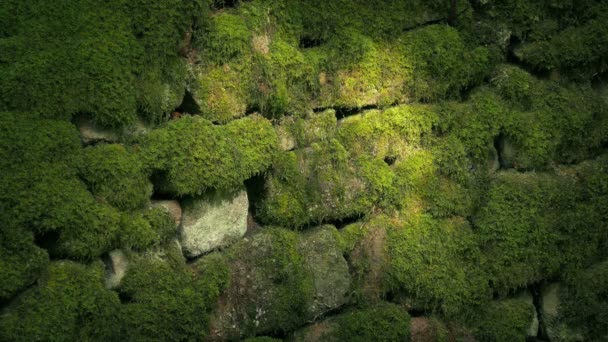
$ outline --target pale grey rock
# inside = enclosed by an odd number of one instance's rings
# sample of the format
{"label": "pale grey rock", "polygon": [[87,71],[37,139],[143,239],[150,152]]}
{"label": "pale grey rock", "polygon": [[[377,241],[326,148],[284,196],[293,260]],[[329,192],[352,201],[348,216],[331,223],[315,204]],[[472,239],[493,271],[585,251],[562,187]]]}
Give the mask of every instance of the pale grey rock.
{"label": "pale grey rock", "polygon": [[75,119],[75,124],[80,133],[81,139],[84,144],[89,144],[101,142],[105,142],[108,143],[112,142],[116,142],[120,139],[118,132],[109,128],[102,127],[94,123],[89,117],[85,116],[80,116]]}
{"label": "pale grey rock", "polygon": [[574,330],[573,330],[560,320],[561,298],[562,284],[558,282],[559,283],[552,283],[544,287],[541,292],[542,299],[541,300],[541,312],[547,336],[552,342],[580,342],[584,341],[583,335]]}
{"label": "pale grey rock", "polygon": [[126,254],[121,250],[116,250],[110,251],[108,256],[107,261],[108,268],[106,272],[105,283],[105,288],[112,289],[118,287],[120,283],[127,271],[129,263]]}
{"label": "pale grey rock", "polygon": [[168,212],[175,221],[175,225],[177,228],[181,224],[182,216],[182,209],[180,203],[176,200],[153,200],[151,203],[151,207],[156,207],[161,208]]}
{"label": "pale grey rock", "polygon": [[233,193],[224,193],[218,192],[201,197],[186,199],[183,204],[182,224],[179,230],[179,239],[186,257],[195,257],[220,247],[228,246],[244,236],[247,230],[248,200],[245,188]]}

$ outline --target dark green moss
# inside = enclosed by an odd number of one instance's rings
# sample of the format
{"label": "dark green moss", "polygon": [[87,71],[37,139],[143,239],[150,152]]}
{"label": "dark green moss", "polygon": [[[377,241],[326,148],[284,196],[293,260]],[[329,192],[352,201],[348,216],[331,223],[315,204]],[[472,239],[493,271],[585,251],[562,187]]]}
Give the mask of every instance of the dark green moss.
{"label": "dark green moss", "polygon": [[410,317],[406,310],[393,304],[386,303],[359,310],[355,310],[338,316],[334,319],[336,326],[335,330],[331,333],[328,339],[338,341],[408,341],[410,337]]}
{"label": "dark green moss", "polygon": [[140,52],[135,40],[130,31],[128,17],[124,11],[112,11],[112,5],[99,6],[95,1],[83,1],[76,4],[69,1],[62,1],[51,4],[43,1],[35,1],[18,6],[12,15],[21,18],[15,24],[14,35],[1,39],[2,51],[13,51],[0,66],[0,90],[3,108],[31,111],[50,118],[68,119],[77,112],[94,113],[97,122],[107,125],[118,125],[133,122],[136,111],[136,100],[132,90],[134,59]]}
{"label": "dark green moss", "polygon": [[152,186],[144,170],[142,161],[138,159],[136,154],[128,152],[122,145],[114,144],[90,147],[83,150],[83,155],[79,169],[79,174],[88,186],[93,195],[122,210],[130,210],[143,207],[150,199],[152,192]]}
{"label": "dark green moss", "polygon": [[20,295],[11,305],[4,309],[0,318],[0,339],[10,341],[71,340],[114,340],[119,338],[119,332],[116,328],[119,321],[119,307],[120,303],[117,295],[103,287],[103,264],[97,263],[87,266],[71,262],[63,261],[52,263],[49,267],[47,273],[36,286]]}
{"label": "dark green moss", "polygon": [[570,326],[575,327],[582,330],[584,340],[593,341],[600,341],[606,338],[608,310],[607,294],[608,284],[608,262],[603,261],[581,272],[570,280],[562,293],[563,303],[560,304],[561,319]]}
{"label": "dark green moss", "polygon": [[15,227],[11,227],[3,220],[7,224],[0,229],[0,272],[4,275],[0,281],[0,301],[4,301],[14,296],[17,292],[34,283],[46,268],[48,264],[48,254],[33,243],[33,234]]}
{"label": "dark green moss", "polygon": [[575,268],[597,255],[604,240],[602,217],[593,213],[593,202],[587,202],[586,197],[581,191],[581,184],[572,172],[563,172],[558,176],[547,174],[519,174],[512,172],[500,174],[490,188],[485,203],[476,216],[474,220],[484,252],[492,262],[488,265],[495,290],[504,291],[520,287],[553,276],[560,270],[565,271],[571,267]]}
{"label": "dark green moss", "polygon": [[535,309],[533,305],[522,300],[514,299],[509,299],[491,303],[481,311],[482,313],[474,324],[476,328],[474,329],[476,337],[481,341],[495,342],[524,341],[528,334],[533,318]]}
{"label": "dark green moss", "polygon": [[207,263],[198,277],[193,277],[183,266],[175,265],[153,257],[132,257],[128,272],[121,284],[119,291],[123,297],[129,298],[129,302],[122,305],[121,314],[122,337],[127,340],[156,340],[160,339],[168,341],[199,340],[205,337],[207,333],[208,316],[217,296],[228,280],[228,274],[225,264],[218,262]]}

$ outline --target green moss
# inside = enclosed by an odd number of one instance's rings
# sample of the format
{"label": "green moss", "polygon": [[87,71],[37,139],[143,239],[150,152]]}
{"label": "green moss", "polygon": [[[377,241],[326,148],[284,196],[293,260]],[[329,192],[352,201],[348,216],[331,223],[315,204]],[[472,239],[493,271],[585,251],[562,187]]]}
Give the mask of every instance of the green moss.
{"label": "green moss", "polygon": [[354,249],[358,243],[368,235],[369,231],[365,227],[365,223],[354,223],[346,226],[339,231],[338,239],[342,252],[347,255],[351,253]]}
{"label": "green moss", "polygon": [[482,310],[482,314],[478,318],[474,324],[475,328],[474,331],[475,336],[481,341],[493,341],[497,342],[520,341],[525,340],[532,322],[535,310],[533,305],[522,300],[514,299],[493,302]]}
{"label": "green moss", "polygon": [[250,116],[243,119],[234,121],[224,126],[214,126],[210,122],[199,117],[187,117],[171,122],[166,126],[152,132],[143,138],[140,156],[148,168],[155,171],[162,179],[162,190],[180,195],[189,194],[199,194],[208,189],[228,189],[236,187],[246,179],[265,170],[269,165],[277,146],[277,136],[269,121],[256,116]]}
{"label": "green moss", "polygon": [[337,129],[337,122],[334,110],[327,110],[320,113],[314,113],[304,117],[298,116],[288,116],[281,119],[280,125],[285,127],[285,129],[294,138],[296,148],[302,148],[310,146],[312,143],[329,139],[334,137]]}
{"label": "green moss", "polygon": [[487,196],[486,203],[477,214],[474,222],[478,228],[477,232],[485,253],[492,262],[489,266],[492,280],[496,290],[503,291],[525,286],[529,284],[551,276],[557,272],[564,257],[560,250],[560,234],[559,230],[560,212],[567,208],[569,200],[574,196],[572,179],[560,179],[547,174],[530,174],[502,173],[492,185]]}
{"label": "green moss", "polygon": [[273,163],[271,174],[267,178],[267,195],[259,204],[260,216],[265,222],[295,228],[325,220],[338,219],[352,216],[366,211],[375,200],[370,200],[365,192],[365,184],[356,176],[354,168],[348,159],[348,153],[336,139],[312,144],[310,148],[293,152],[280,153]]}
{"label": "green moss", "polygon": [[7,225],[0,228],[0,272],[4,275],[0,281],[0,301],[6,300],[12,297],[20,290],[34,283],[46,268],[49,260],[48,255],[45,251],[35,245],[31,233],[15,227],[10,227],[6,221],[2,220]]}
{"label": "green moss", "polygon": [[84,148],[83,157],[79,169],[79,174],[88,186],[93,195],[122,210],[130,210],[143,207],[149,200],[152,194],[152,185],[148,179],[143,167],[143,163],[138,159],[136,154],[128,152],[122,145],[113,144]]}
{"label": "green moss", "polygon": [[118,315],[120,302],[117,295],[103,287],[103,264],[97,263],[87,266],[71,262],[54,262],[48,267],[48,272],[36,286],[20,295],[11,305],[4,309],[0,319],[0,336],[2,340],[21,341],[50,340],[113,340],[119,338],[117,327],[119,322]]}
{"label": "green moss", "polygon": [[253,106],[258,108],[267,117],[279,117],[287,113],[300,112],[311,109],[311,100],[318,91],[318,84],[316,66],[306,55],[296,47],[276,37],[272,37],[266,32],[255,36],[254,47],[257,51],[255,60],[254,77],[255,82],[252,86]]}
{"label": "green moss", "polygon": [[342,121],[337,136],[342,144],[355,155],[365,153],[377,158],[394,157],[404,156],[408,150],[423,143],[426,137],[430,136],[433,125],[438,121],[437,115],[430,106],[422,105],[407,106],[403,105],[380,111],[367,111],[363,114],[346,118]]}
{"label": "green moss", "polygon": [[478,83],[489,70],[489,58],[487,49],[480,47],[467,47],[456,29],[444,25],[432,25],[409,32],[403,36],[404,46],[404,51],[414,70],[412,77],[406,84],[407,88],[414,99],[433,100],[440,98],[453,97],[462,89],[472,84]]}
{"label": "green moss", "polygon": [[464,146],[466,154],[476,163],[485,163],[488,157],[488,151],[493,148],[494,138],[499,134],[501,126],[508,114],[508,113],[501,100],[495,93],[486,88],[481,88],[471,95],[470,101],[463,103],[453,103],[449,102],[441,105],[439,111],[441,120],[439,126],[442,131],[452,132],[461,141]]}
{"label": "green moss", "polygon": [[204,338],[207,333],[208,315],[213,306],[217,296],[228,280],[226,265],[220,262],[207,263],[198,277],[194,277],[181,266],[174,265],[153,257],[134,257],[130,261],[129,270],[122,282],[119,291],[123,297],[129,298],[129,302],[122,306],[121,315],[121,336],[128,340],[155,340],[160,339],[169,341],[188,340],[198,340]]}
{"label": "green moss", "polygon": [[228,62],[245,54],[251,49],[251,43],[252,35],[245,22],[244,18],[228,11],[222,11],[210,17],[209,31],[205,33],[203,43],[203,55],[205,60],[218,64],[222,64]]}
{"label": "green moss", "polygon": [[410,334],[410,317],[406,310],[393,304],[386,303],[359,310],[355,310],[338,316],[335,319],[336,328],[329,336],[328,340],[345,341],[405,341],[409,340]]}
{"label": "green moss", "polygon": [[309,310],[314,297],[314,291],[312,275],[299,248],[298,233],[281,228],[267,228],[250,239],[240,241],[228,250],[226,256],[234,277],[224,297],[227,307],[221,308],[216,314],[215,324],[221,327],[224,338],[232,338],[240,336],[253,336],[266,333],[279,334],[292,330],[311,317]]}
{"label": "green moss", "polygon": [[256,337],[248,338],[241,341],[245,342],[274,342],[283,341],[280,339],[264,336],[260,337]]}
{"label": "green moss", "polygon": [[561,319],[570,326],[575,327],[582,330],[584,340],[595,341],[600,341],[605,338],[608,327],[606,318],[608,317],[606,294],[608,287],[608,262],[604,261],[593,266],[581,272],[575,277],[568,281],[567,286],[562,292],[563,303],[560,304]]}
{"label": "green moss", "polygon": [[386,245],[389,263],[388,286],[395,291],[403,291],[413,302],[415,306],[438,311],[449,316],[471,311],[475,307],[487,300],[490,294],[485,274],[477,265],[484,262],[472,230],[467,221],[462,218],[454,217],[449,219],[437,220],[428,215],[413,214],[406,219],[388,226]]}
{"label": "green moss", "polygon": [[261,261],[263,276],[272,281],[276,288],[269,304],[271,311],[267,317],[267,324],[278,331],[288,331],[298,326],[307,315],[308,305],[313,292],[312,278],[308,271],[303,257],[297,248],[298,244],[298,237],[296,233],[282,229],[269,230],[271,241],[269,252]]}
{"label": "green moss", "polygon": [[33,163],[64,163],[71,166],[69,158],[79,152],[81,144],[78,132],[70,123],[53,120],[39,119],[30,113],[12,112],[1,112],[0,117],[0,167],[6,170],[19,167]]}
{"label": "green moss", "polygon": [[34,1],[19,7],[13,15],[21,19],[15,22],[14,36],[4,38],[0,43],[3,51],[12,51],[0,68],[0,92],[4,109],[13,109],[31,111],[49,118],[68,119],[77,112],[95,113],[95,120],[104,125],[119,125],[132,122],[135,118],[136,102],[132,87],[134,78],[132,72],[136,56],[141,53],[130,31],[128,17],[125,12],[112,10],[112,5],[100,6],[94,1],[83,1],[75,5],[69,1],[61,1],[51,5],[43,1]]}
{"label": "green moss", "polygon": [[223,123],[244,115],[249,101],[249,84],[251,76],[251,63],[245,59],[241,59],[234,63],[225,64],[221,66],[214,65],[198,67],[195,71],[196,82],[192,89],[194,98],[201,107],[201,115],[208,120]]}

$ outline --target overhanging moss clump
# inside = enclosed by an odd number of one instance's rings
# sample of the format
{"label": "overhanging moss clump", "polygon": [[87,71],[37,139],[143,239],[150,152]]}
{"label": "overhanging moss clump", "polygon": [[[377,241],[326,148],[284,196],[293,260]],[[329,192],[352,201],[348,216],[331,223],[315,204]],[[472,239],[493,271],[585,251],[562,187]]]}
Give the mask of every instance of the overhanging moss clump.
{"label": "overhanging moss clump", "polygon": [[0,285],[0,302],[8,300],[21,290],[34,283],[46,268],[49,260],[48,253],[34,244],[33,234],[18,227],[11,227],[6,220],[1,220],[5,224],[0,230],[0,271],[3,275]]}
{"label": "overhanging moss clump", "polygon": [[200,194],[208,189],[231,189],[241,184],[244,180],[264,171],[269,166],[278,143],[276,134],[269,121],[257,116],[252,116],[231,122],[224,126],[215,126],[210,122],[199,117],[187,117],[171,122],[166,126],[152,132],[142,139],[140,157],[144,162],[146,167],[160,177],[160,190],[178,195],[193,194]]}
{"label": "overhanging moss clump", "polygon": [[137,156],[121,145],[112,144],[85,148],[79,169],[79,173],[89,188],[93,195],[106,201],[113,206],[122,210],[133,210],[143,207],[148,201],[152,194],[152,186],[144,170],[142,162]]}

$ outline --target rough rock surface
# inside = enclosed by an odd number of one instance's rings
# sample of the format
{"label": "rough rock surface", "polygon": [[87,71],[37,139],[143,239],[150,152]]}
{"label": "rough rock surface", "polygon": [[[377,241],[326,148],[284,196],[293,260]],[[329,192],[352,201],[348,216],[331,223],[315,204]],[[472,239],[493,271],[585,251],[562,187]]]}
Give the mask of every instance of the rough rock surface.
{"label": "rough rock surface", "polygon": [[86,117],[82,116],[75,119],[75,124],[78,129],[80,133],[81,139],[84,144],[91,144],[101,142],[115,142],[119,140],[119,136],[117,132],[108,128],[101,127],[97,125],[90,119]]}
{"label": "rough rock surface", "polygon": [[181,224],[182,216],[182,209],[180,203],[176,200],[153,200],[151,204],[152,207],[158,207],[162,208],[168,212],[175,221],[177,228]]}
{"label": "rough rock surface", "polygon": [[195,257],[217,248],[229,245],[243,236],[247,231],[248,199],[246,189],[242,189],[234,193],[215,193],[207,196],[185,200],[183,206],[182,224],[179,233],[179,239],[185,255],[189,257]]}
{"label": "rough rock surface", "polygon": [[125,275],[129,265],[128,259],[125,253],[121,250],[114,250],[109,253],[107,263],[108,265],[105,278],[105,284],[106,288],[111,289],[118,287],[122,279]]}
{"label": "rough rock surface", "polygon": [[552,283],[543,288],[541,293],[542,301],[541,313],[543,320],[546,334],[550,341],[558,342],[573,341],[583,341],[583,337],[578,334],[560,321],[560,300],[561,290],[563,285],[560,283]]}
{"label": "rough rock surface", "polygon": [[[535,337],[538,335],[539,325],[539,321],[536,309],[534,309],[533,312],[533,318],[530,324],[527,334],[528,337]],[[529,291],[524,291],[517,297],[523,300],[534,308],[534,301],[532,295]]]}
{"label": "rough rock surface", "polygon": [[299,248],[304,258],[306,264],[313,276],[314,296],[313,300],[309,306],[309,310],[312,315],[317,316],[321,315],[328,311],[346,304],[347,296],[351,281],[348,266],[343,256],[341,251],[337,246],[335,234],[336,232],[335,227],[326,225],[306,232],[299,244]]}
{"label": "rough rock surface", "polygon": [[[230,250],[231,283],[219,299],[217,309],[210,325],[210,340],[238,339],[244,335],[257,335],[269,332],[281,331],[310,322],[329,310],[335,309],[347,302],[347,293],[350,287],[350,276],[346,262],[340,251],[333,226],[323,226],[308,231],[301,237],[290,231],[261,232],[252,237],[244,239]],[[280,246],[286,250],[277,250]]]}

